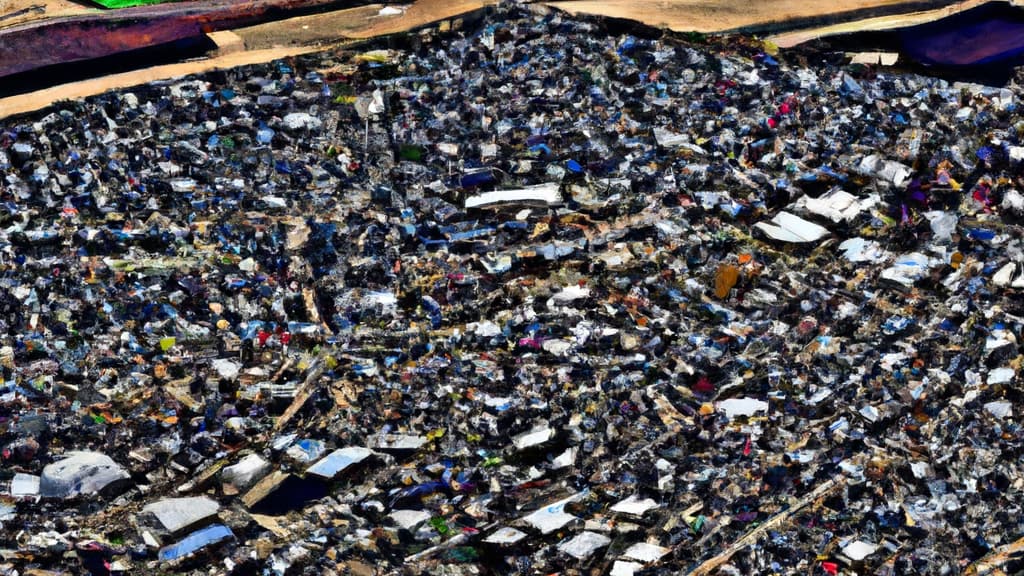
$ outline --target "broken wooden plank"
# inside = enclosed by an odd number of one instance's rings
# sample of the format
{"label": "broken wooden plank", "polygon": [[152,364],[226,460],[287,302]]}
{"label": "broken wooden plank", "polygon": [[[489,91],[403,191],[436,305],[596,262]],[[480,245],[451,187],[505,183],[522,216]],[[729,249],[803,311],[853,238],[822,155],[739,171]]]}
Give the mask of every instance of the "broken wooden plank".
{"label": "broken wooden plank", "polygon": [[728,561],[733,555],[756,542],[767,532],[776,528],[790,519],[793,515],[820,498],[845,485],[845,480],[840,477],[831,479],[817,487],[787,509],[779,513],[748,532],[719,554],[705,561],[692,571],[687,573],[691,576],[706,576]]}
{"label": "broken wooden plank", "polygon": [[315,391],[320,377],[323,373],[325,368],[325,364],[322,359],[317,358],[309,368],[306,378],[297,392],[292,402],[282,415],[278,419],[274,427],[275,432],[279,431],[285,427],[291,420],[302,408]]}
{"label": "broken wooden plank", "polygon": [[1005,574],[1003,567],[1012,560],[1019,559],[1024,555],[1024,537],[996,549],[979,560],[968,566],[964,573],[966,576],[1001,576]]}

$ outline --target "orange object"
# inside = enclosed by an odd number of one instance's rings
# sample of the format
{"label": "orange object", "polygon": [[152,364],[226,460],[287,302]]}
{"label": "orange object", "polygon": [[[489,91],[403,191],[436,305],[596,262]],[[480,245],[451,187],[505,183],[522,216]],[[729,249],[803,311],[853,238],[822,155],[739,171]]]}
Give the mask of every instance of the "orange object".
{"label": "orange object", "polygon": [[737,284],[739,277],[739,270],[737,266],[726,264],[721,264],[717,270],[715,280],[715,294],[718,299],[726,299],[733,287]]}

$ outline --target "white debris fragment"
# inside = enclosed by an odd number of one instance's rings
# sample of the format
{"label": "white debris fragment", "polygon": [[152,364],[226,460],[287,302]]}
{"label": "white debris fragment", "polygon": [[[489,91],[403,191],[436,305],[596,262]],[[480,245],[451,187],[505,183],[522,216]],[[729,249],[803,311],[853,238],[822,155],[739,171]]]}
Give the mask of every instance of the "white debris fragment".
{"label": "white debris fragment", "polygon": [[152,518],[157,526],[164,532],[172,534],[206,521],[216,515],[220,508],[217,502],[205,496],[198,497],[168,498],[143,506],[142,515],[147,518]]}
{"label": "white debris fragment", "polygon": [[495,323],[489,320],[485,320],[473,325],[467,325],[467,331],[471,330],[474,334],[483,338],[491,338],[502,334],[502,329]]}
{"label": "white debris fragment", "polygon": [[993,285],[1005,287],[1010,285],[1015,271],[1016,271],[1016,263],[1012,262],[1009,262],[996,271],[992,278]]}
{"label": "white debris fragment", "polygon": [[851,221],[864,211],[869,209],[880,201],[879,195],[871,195],[866,198],[862,199],[840,189],[829,192],[817,198],[806,196],[801,197],[793,206],[804,209],[814,214],[828,218],[834,222]]}
{"label": "white debris fragment", "polygon": [[843,547],[842,552],[844,555],[854,561],[860,561],[874,553],[878,549],[876,545],[864,542],[860,540],[857,540]]}
{"label": "white debris fragment", "polygon": [[248,488],[265,476],[270,473],[272,468],[270,464],[258,454],[249,454],[234,465],[223,468],[220,473],[222,480],[240,490]]}
{"label": "white debris fragment", "polygon": [[637,516],[641,516],[648,511],[660,507],[655,500],[649,498],[641,499],[638,495],[633,495],[612,506],[610,511]]}
{"label": "white debris fragment", "polygon": [[984,404],[985,410],[998,419],[1003,419],[1012,416],[1012,403],[1008,401],[994,401]]}
{"label": "white debris fragment", "polygon": [[644,542],[639,542],[629,547],[623,554],[624,557],[646,563],[655,562],[670,552],[671,550],[668,548]]}
{"label": "white debris fragment", "polygon": [[374,453],[373,451],[364,447],[346,447],[332,452],[319,461],[308,469],[307,473],[328,479],[332,479],[349,467],[364,460]]}
{"label": "white debris fragment", "polygon": [[717,403],[717,408],[725,413],[727,419],[732,419],[738,416],[751,416],[759,412],[766,412],[770,406],[767,402],[754,398],[730,398]]}
{"label": "white debris fragment", "polygon": [[521,203],[542,203],[550,205],[559,203],[562,199],[558,183],[551,182],[512,190],[502,190],[487,192],[466,198],[465,203],[465,208],[481,208],[498,204]]}
{"label": "white debris fragment", "polygon": [[986,381],[988,385],[1002,384],[1010,382],[1015,375],[1015,369],[1008,367],[1001,367],[989,371]]}
{"label": "white debris fragment", "polygon": [[374,437],[371,441],[371,446],[376,449],[381,450],[391,450],[398,451],[417,450],[427,444],[430,441],[424,436],[405,434],[382,434]]}
{"label": "white debris fragment", "polygon": [[94,452],[79,451],[66,453],[65,458],[44,467],[40,481],[40,493],[42,497],[69,498],[81,495],[90,495],[95,494],[114,484],[127,480],[131,477],[122,467],[106,455]]}
{"label": "white debris fragment", "polygon": [[212,362],[213,367],[221,378],[228,380],[236,380],[242,367],[240,363],[230,359],[217,359]]}
{"label": "white debris fragment", "polygon": [[869,240],[859,237],[855,237],[846,240],[839,244],[838,248],[843,251],[845,258],[851,262],[878,262],[883,260],[888,257],[888,253],[883,249],[879,243],[873,240]]}
{"label": "white debris fragment", "polygon": [[643,564],[635,562],[621,561],[616,561],[613,565],[611,571],[609,572],[609,576],[632,576],[639,570],[643,569]]}
{"label": "white debris fragment", "polygon": [[566,505],[585,497],[586,491],[575,494],[569,497],[546,506],[544,506],[528,515],[523,517],[523,521],[543,534],[548,534],[557,530],[569,523],[577,519],[577,517],[564,511]]}
{"label": "white debris fragment", "polygon": [[428,521],[431,517],[430,513],[422,510],[394,510],[388,516],[399,526],[408,530],[412,530],[418,526]]}
{"label": "white debris fragment", "polygon": [[563,288],[548,299],[546,304],[548,308],[553,308],[557,306],[563,306],[578,300],[588,298],[591,294],[590,287],[574,285],[570,285]]}
{"label": "white debris fragment", "polygon": [[549,427],[541,426],[524,433],[518,435],[513,438],[513,443],[517,450],[521,450],[542,444],[550,440],[554,435],[554,430]]}
{"label": "white debris fragment", "polygon": [[865,175],[872,176],[890,183],[896,186],[902,186],[912,173],[912,168],[894,161],[886,160],[875,154],[865,156],[858,167],[858,171]]}
{"label": "white debris fragment", "polygon": [[932,260],[923,254],[915,252],[898,256],[892,266],[882,271],[881,278],[893,281],[906,286],[911,286],[917,280],[925,276],[929,270],[932,264]]}
{"label": "white debris fragment", "polygon": [[589,557],[598,550],[610,544],[611,540],[607,536],[595,532],[585,531],[558,546],[559,551],[579,559],[585,559]]}
{"label": "white debris fragment", "polygon": [[895,52],[859,52],[846,54],[851,57],[851,64],[879,65],[884,66],[891,66],[895,65],[899,57],[899,53]]}
{"label": "white debris fragment", "polygon": [[34,475],[22,473],[16,473],[10,484],[10,496],[16,498],[30,498],[39,496],[40,490],[40,477]]}
{"label": "white debris fragment", "polygon": [[318,118],[307,113],[301,112],[294,112],[286,115],[283,119],[284,126],[290,130],[298,130],[302,129],[315,130],[319,129],[323,122]]}
{"label": "white debris fragment", "polygon": [[826,228],[787,212],[778,212],[770,223],[762,222],[757,223],[753,226],[771,238],[790,243],[803,243],[814,242],[831,234]]}
{"label": "white debris fragment", "polygon": [[527,534],[521,531],[511,527],[502,527],[483,540],[487,543],[509,545],[514,544],[527,537]]}
{"label": "white debris fragment", "polygon": [[551,463],[552,469],[556,470],[572,466],[575,462],[578,449],[577,447],[569,447],[561,454],[553,459]]}

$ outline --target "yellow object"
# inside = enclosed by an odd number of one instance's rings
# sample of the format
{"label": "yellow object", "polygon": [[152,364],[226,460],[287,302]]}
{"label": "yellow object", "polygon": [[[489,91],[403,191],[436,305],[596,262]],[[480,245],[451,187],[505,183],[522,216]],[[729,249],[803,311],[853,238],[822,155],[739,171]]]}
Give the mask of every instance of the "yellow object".
{"label": "yellow object", "polygon": [[386,63],[390,61],[391,57],[388,50],[373,50],[358,55],[354,58],[356,61],[365,62]]}

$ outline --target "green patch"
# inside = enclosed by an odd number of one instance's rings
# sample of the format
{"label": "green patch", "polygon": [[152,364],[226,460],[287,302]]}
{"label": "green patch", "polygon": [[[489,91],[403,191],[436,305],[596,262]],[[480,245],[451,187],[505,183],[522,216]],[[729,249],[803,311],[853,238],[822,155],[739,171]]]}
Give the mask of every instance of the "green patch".
{"label": "green patch", "polygon": [[97,4],[109,9],[116,9],[125,8],[143,5],[152,5],[157,4],[168,3],[172,0],[92,0]]}
{"label": "green patch", "polygon": [[444,557],[449,561],[458,562],[473,562],[479,558],[479,553],[475,548],[463,546],[455,548],[447,552]]}
{"label": "green patch", "polygon": [[400,146],[399,155],[401,159],[416,162],[421,161],[425,152],[423,148],[419,146],[410,144],[404,144]]}
{"label": "green patch", "polygon": [[165,352],[176,344],[176,337],[165,337],[160,340],[159,344],[161,349],[161,351]]}
{"label": "green patch", "polygon": [[446,535],[452,530],[447,524],[444,518],[440,517],[434,517],[428,522],[440,535]]}

